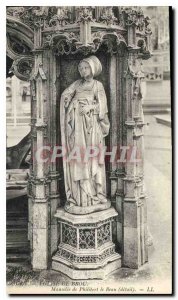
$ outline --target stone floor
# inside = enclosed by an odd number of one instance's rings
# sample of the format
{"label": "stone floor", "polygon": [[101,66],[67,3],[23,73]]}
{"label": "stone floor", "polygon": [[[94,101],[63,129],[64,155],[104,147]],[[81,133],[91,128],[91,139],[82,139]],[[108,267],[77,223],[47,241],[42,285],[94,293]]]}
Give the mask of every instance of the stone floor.
{"label": "stone floor", "polygon": [[[150,124],[145,127],[145,177],[146,189],[148,197],[147,203],[148,209],[148,227],[153,239],[153,245],[149,247],[149,262],[137,270],[123,268],[110,275],[108,279],[106,280],[107,284],[117,282],[117,284],[123,284],[127,283],[134,285],[141,282],[148,285],[154,282],[166,282],[167,279],[170,283],[172,266],[171,263],[172,258],[171,239],[172,226],[171,215],[171,181],[171,128],[157,123],[154,116],[147,115],[145,118],[145,122]],[[36,272],[32,271],[28,265],[22,264],[8,264],[7,269],[7,284],[13,284],[28,285],[32,284],[49,285],[59,285],[63,282],[72,282],[69,278],[55,271],[48,271]],[[165,286],[160,286],[159,293]]]}

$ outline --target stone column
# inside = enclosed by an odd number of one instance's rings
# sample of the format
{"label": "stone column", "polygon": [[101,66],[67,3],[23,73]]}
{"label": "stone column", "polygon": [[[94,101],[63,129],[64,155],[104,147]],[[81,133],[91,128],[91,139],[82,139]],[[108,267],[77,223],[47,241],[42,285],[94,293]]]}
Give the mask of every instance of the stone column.
{"label": "stone column", "polygon": [[[128,69],[126,76],[126,106],[127,118],[125,122],[125,126],[127,131],[127,144],[131,150],[128,156],[128,160],[126,165],[125,172],[126,176],[124,180],[124,190],[123,213],[123,255],[122,257],[123,265],[132,268],[137,268],[148,260],[146,245],[146,221],[145,223],[146,209],[143,182],[143,148],[142,144],[143,140],[143,122],[142,109],[141,82],[144,76],[141,70],[141,66],[139,60],[138,61],[137,49],[132,49],[131,53],[129,54]],[[135,150],[136,155],[133,154]]]}
{"label": "stone column", "polygon": [[[113,151],[113,155],[117,145],[117,123],[119,122],[118,117],[118,112],[117,93],[117,60],[116,55],[112,55],[110,58],[109,70],[110,80],[110,87],[109,85],[110,91],[110,105],[109,109],[110,123],[110,149],[108,149],[108,153]],[[110,171],[111,193],[111,201],[115,208],[116,203],[114,202],[116,201],[115,196],[117,189],[117,177],[115,173],[117,167],[115,159],[114,159],[113,163],[109,163],[110,167]],[[110,161],[112,156],[108,156],[108,160]]]}
{"label": "stone column", "polygon": [[[56,58],[51,50],[46,50],[44,54],[45,67],[47,71],[48,77],[47,81],[48,83],[48,97],[49,105],[48,110],[49,116],[48,129],[49,139],[51,148],[55,153],[55,147],[59,145],[57,139],[57,129],[58,131],[57,122],[57,114],[60,114],[59,109],[57,112],[57,106],[56,102],[57,98],[56,83]],[[54,253],[57,249],[58,236],[57,229],[57,219],[53,216],[56,212],[57,208],[60,204],[58,189],[59,173],[57,169],[56,159],[51,161],[50,165],[49,178],[49,236],[49,262],[51,262],[51,258]],[[56,153],[60,153],[59,149]]]}
{"label": "stone column", "polygon": [[[48,214],[49,188],[49,151],[44,152],[42,147],[47,146],[49,142],[48,133],[48,111],[47,82],[47,78],[43,68],[45,65],[45,59],[43,51],[41,47],[41,24],[40,19],[35,29],[34,34],[35,46],[34,50],[35,60],[35,65],[33,74],[31,78],[32,94],[32,118],[31,122],[32,128],[32,163],[30,173],[28,193],[29,193],[29,236],[31,247],[31,260],[33,269],[47,269],[48,265],[48,258],[49,254],[48,247],[48,228],[49,218]],[[39,155],[38,160],[36,155],[39,150]]]}
{"label": "stone column", "polygon": [[111,188],[110,192],[112,205],[117,209],[118,215],[113,223],[113,238],[115,243],[117,247],[117,251],[121,252],[123,240],[122,231],[122,211],[123,189],[123,166],[116,161],[120,158],[118,157],[119,151],[119,147],[122,146],[122,120],[123,116],[122,97],[122,83],[123,69],[122,64],[123,66],[124,57],[121,57],[120,54],[121,53],[111,56],[110,61],[110,151],[114,151],[115,147],[117,150],[114,163],[110,165],[110,180]]}
{"label": "stone column", "polygon": [[125,167],[125,163],[122,162],[122,151],[124,151],[123,147],[127,146],[127,140],[126,142],[127,132],[125,127],[126,111],[126,99],[125,80],[124,75],[127,67],[128,55],[126,47],[121,47],[117,55],[117,87],[116,85],[117,93],[117,131],[117,148],[118,146],[117,167],[115,173],[117,180],[117,188],[115,196],[116,209],[118,213],[117,222],[116,224],[117,240],[116,242],[119,253],[123,253],[123,209],[124,189]]}

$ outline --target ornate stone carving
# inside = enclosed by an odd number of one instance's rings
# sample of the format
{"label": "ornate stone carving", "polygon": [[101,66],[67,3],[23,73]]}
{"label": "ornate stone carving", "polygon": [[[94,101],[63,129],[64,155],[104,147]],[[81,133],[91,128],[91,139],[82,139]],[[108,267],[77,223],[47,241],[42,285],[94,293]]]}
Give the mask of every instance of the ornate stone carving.
{"label": "ornate stone carving", "polygon": [[122,12],[123,12],[125,16],[126,24],[128,26],[132,26],[130,25],[136,24],[137,20],[137,12],[135,7],[135,9],[132,7],[124,7],[122,8]]}
{"label": "ornate stone carving", "polygon": [[[113,267],[112,271],[120,268],[121,264],[120,255],[115,252],[115,246],[112,241],[112,222],[117,214],[113,207],[106,211],[93,213],[83,216],[72,215],[66,212],[62,209],[59,209],[56,215],[58,221],[62,227],[62,237],[58,246],[58,250],[52,259],[52,267],[54,270],[58,270],[63,273],[74,279],[87,279],[95,277],[96,278],[104,278],[111,270],[108,270],[108,265]],[[71,223],[67,226],[66,222]]]}
{"label": "ornate stone carving", "polygon": [[137,15],[137,23],[136,21],[137,29],[142,32],[143,32],[145,28],[145,20],[143,10],[140,8],[138,8]]}
{"label": "ornate stone carving", "polygon": [[29,46],[24,42],[26,41],[21,40],[17,37],[14,35],[10,35],[8,32],[7,36],[7,40],[6,38],[7,44],[7,52],[8,56],[14,60],[15,59],[18,57],[26,55],[30,55],[31,50]]}
{"label": "ornate stone carving", "polygon": [[113,7],[111,6],[105,6],[107,7],[103,7],[102,14],[100,17],[100,20],[104,23],[108,25],[117,24],[118,22],[117,18],[114,15],[113,11]]}
{"label": "ornate stone carving", "polygon": [[145,18],[142,8],[141,10],[141,7],[123,7],[121,8],[122,14],[123,17],[124,15],[125,24],[128,26],[136,26],[136,29],[140,32],[144,33],[145,34],[149,32],[150,34],[151,30],[149,27],[150,22],[150,18],[146,16]]}
{"label": "ornate stone carving", "polygon": [[60,248],[56,254],[56,256],[61,257],[62,257],[70,262],[73,262],[81,264],[94,263],[92,264],[97,263],[104,260],[104,259],[109,258],[109,256],[115,253],[115,248],[116,247],[112,246],[110,248],[103,251],[102,254],[96,255],[85,255],[79,256],[74,254],[67,250],[62,249]]}
{"label": "ornate stone carving", "polygon": [[77,43],[79,43],[79,35],[77,35],[71,32],[71,33],[62,34],[56,35],[51,37],[51,40],[48,36],[49,43],[48,40],[46,44],[52,45],[56,42],[55,41],[56,38],[57,42],[54,46],[53,49],[55,54],[57,55],[61,55],[66,54],[66,55],[70,54],[74,54],[81,51],[78,51],[77,47]]}
{"label": "ornate stone carving", "polygon": [[95,229],[88,229],[84,228],[86,229],[79,229],[79,249],[94,249],[95,247]]}
{"label": "ornate stone carving", "polygon": [[30,7],[29,10],[26,10],[24,15],[21,18],[33,28],[43,27],[45,24],[46,19],[47,21],[48,11],[49,7],[43,6],[40,6],[36,7]]}
{"label": "ornate stone carving", "polygon": [[92,44],[86,46],[81,44],[81,43],[74,38],[70,39],[64,38],[62,40],[62,37],[54,47],[54,53],[57,55],[61,55],[65,54],[67,55],[72,54],[81,53],[85,55],[87,55],[91,53],[95,53],[97,51],[98,47],[98,45]]}
{"label": "ornate stone carving", "polygon": [[117,7],[118,9],[118,18],[119,26],[120,26],[124,28],[125,28],[126,23],[125,25],[125,19],[124,14],[122,10],[122,7]]}
{"label": "ornate stone carving", "polygon": [[[87,45],[86,46],[81,43],[80,42],[80,37],[76,33],[72,33],[72,31],[69,35],[68,33],[63,34],[61,33],[57,35],[57,34],[53,36],[51,35],[47,35],[44,41],[43,45],[47,47],[52,46],[55,54],[60,55],[67,54],[65,55],[80,53],[87,55],[91,53],[96,53],[96,52],[102,45],[106,48],[105,50],[109,53],[113,54],[118,52],[120,48],[121,43],[122,44],[126,47],[126,42],[124,37],[121,34],[113,32],[114,33],[109,33],[106,31],[100,32],[102,31],[96,31],[98,32],[94,32],[91,36],[91,43]],[[55,39],[58,40],[56,44]]]}
{"label": "ornate stone carving", "polygon": [[150,17],[146,16],[145,19],[145,33],[147,34],[151,34],[151,28],[150,27],[151,21]]}
{"label": "ornate stone carving", "polygon": [[112,33],[105,32],[100,34],[100,40],[98,38],[94,36],[93,42],[95,42],[95,43],[100,41],[100,46],[101,45],[104,45],[106,47],[106,51],[109,53],[114,54],[118,52],[121,45],[122,43],[125,47],[127,45],[126,42],[125,38],[119,33],[114,32]]}
{"label": "ornate stone carving", "polygon": [[45,48],[49,48],[47,47],[53,46],[53,35],[51,34],[46,35],[43,39],[43,47]]}
{"label": "ornate stone carving", "polygon": [[73,247],[77,247],[77,229],[72,227],[72,226],[62,223],[61,225],[62,227],[62,242],[69,245]]}
{"label": "ornate stone carving", "polygon": [[93,13],[92,15],[93,9],[93,7],[89,6],[82,6],[78,8],[79,16],[77,20],[77,22],[89,22],[94,21],[93,18]]}
{"label": "ornate stone carving", "polygon": [[57,27],[66,25],[69,22],[68,9],[64,7],[57,7],[57,14],[53,15],[51,19],[49,21],[49,26],[53,26]]}
{"label": "ornate stone carving", "polygon": [[[57,55],[82,53],[82,54],[87,55],[91,53],[95,53],[102,44],[106,48],[109,53],[113,54],[117,52],[119,48],[118,45],[121,41],[126,44],[125,36],[113,29],[112,32],[104,29],[97,38],[98,30],[94,31],[88,25],[89,23],[94,21],[94,15],[97,15],[97,22],[101,22],[110,27],[112,25],[119,25],[123,27],[126,25],[130,27],[135,26],[138,32],[147,35],[146,42],[146,46],[142,44],[141,49],[143,55],[144,53],[144,58],[148,58],[147,55],[149,48],[149,36],[150,32],[149,25],[149,19],[144,17],[142,9],[138,7],[126,7],[116,8],[113,10],[113,6],[103,7],[98,11],[95,7],[89,6],[76,7],[72,10],[67,7],[46,7],[37,6],[33,7],[13,7],[8,8],[8,14],[18,18],[33,29],[38,27],[43,28],[48,30],[49,34],[42,34],[43,43],[43,47],[54,47],[54,51]],[[75,23],[75,27],[78,23],[82,23],[83,26],[87,26],[85,29],[77,28],[76,33],[73,32],[74,37],[68,31],[62,32],[70,23]],[[131,31],[130,35],[131,37],[128,41],[131,47],[136,46],[134,37],[135,33]],[[116,40],[112,40],[114,35],[119,35]],[[52,26],[55,32],[55,33],[49,32]],[[109,33],[106,37],[105,32]],[[95,27],[95,23],[91,26]],[[60,30],[60,33],[56,32]],[[57,35],[58,33],[58,41],[57,39]]]}
{"label": "ornate stone carving", "polygon": [[35,70],[35,71],[30,79],[33,80],[35,80],[38,76],[39,75],[40,76],[42,80],[46,80],[47,79],[45,73],[43,69],[43,63],[41,62],[39,62]]}
{"label": "ornate stone carving", "polygon": [[15,7],[17,6],[7,6],[7,10],[6,11],[8,16],[16,17],[19,18],[24,14],[25,8],[26,7],[19,6]]}
{"label": "ornate stone carving", "polygon": [[125,74],[125,76],[127,75],[131,75],[132,77],[136,79],[141,78],[139,79],[144,78],[144,74],[142,62],[135,57],[134,56],[130,56],[130,58],[128,60],[127,70]]}
{"label": "ornate stone carving", "polygon": [[30,78],[34,64],[34,58],[29,56],[27,57],[23,56],[19,58],[15,60],[14,60],[13,64],[11,68],[11,71],[20,79],[25,81],[30,79]]}
{"label": "ornate stone carving", "polygon": [[98,247],[99,247],[110,241],[112,239],[111,236],[111,232],[110,223],[107,223],[107,224],[100,226],[97,231],[97,241]]}
{"label": "ornate stone carving", "polygon": [[20,6],[18,7],[8,7],[7,10],[7,15],[9,15],[19,19],[26,24],[31,28],[40,27],[38,26],[43,26],[45,20],[47,19],[49,7],[45,6],[26,6],[20,7]]}

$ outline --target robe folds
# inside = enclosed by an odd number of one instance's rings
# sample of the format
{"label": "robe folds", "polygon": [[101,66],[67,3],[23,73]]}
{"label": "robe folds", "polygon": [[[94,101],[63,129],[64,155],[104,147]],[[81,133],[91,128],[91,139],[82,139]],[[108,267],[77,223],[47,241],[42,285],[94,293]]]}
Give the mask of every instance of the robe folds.
{"label": "robe folds", "polygon": [[[88,154],[96,150],[96,155],[104,146],[104,138],[108,135],[110,126],[108,118],[107,100],[103,86],[101,82],[94,80],[92,86],[87,86],[86,82],[82,79],[76,81],[72,84],[62,93],[60,107],[61,137],[63,147],[66,151],[63,161],[65,188],[67,199],[66,205],[71,206],[88,206],[106,202],[106,185],[105,162],[99,160],[99,154],[93,157],[89,157]],[[79,109],[85,106],[92,105],[92,109],[85,114],[81,115]]]}

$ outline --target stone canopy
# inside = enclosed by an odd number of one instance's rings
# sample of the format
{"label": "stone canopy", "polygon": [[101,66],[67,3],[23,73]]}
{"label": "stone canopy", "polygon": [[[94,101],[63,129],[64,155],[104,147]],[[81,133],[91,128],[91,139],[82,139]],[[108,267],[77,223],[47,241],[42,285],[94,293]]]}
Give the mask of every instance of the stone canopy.
{"label": "stone canopy", "polygon": [[22,6],[16,7],[7,6],[7,55],[13,62],[11,69],[16,76],[23,80],[29,80],[31,84],[31,146],[32,158],[30,168],[30,176],[28,182],[29,211],[28,234],[31,250],[31,264],[34,269],[46,269],[51,267],[52,257],[57,251],[60,231],[56,216],[57,210],[63,208],[65,201],[63,170],[61,160],[53,162],[37,162],[34,155],[36,150],[43,146],[48,145],[52,147],[61,143],[60,122],[60,97],[66,87],[78,78],[77,67],[79,61],[85,57],[95,54],[100,60],[103,67],[103,71],[99,78],[103,84],[107,95],[110,125],[110,132],[107,138],[106,143],[110,150],[114,146],[137,147],[141,159],[141,163],[119,164],[111,165],[106,162],[107,185],[108,196],[117,213],[116,217],[113,223],[113,241],[116,247],[116,251],[120,258],[122,266],[137,268],[148,261],[148,257],[146,241],[147,237],[147,227],[146,198],[144,185],[143,132],[144,123],[142,106],[143,100],[143,87],[144,73],[142,69],[142,59],[149,59],[151,48],[150,41],[151,31],[149,27],[150,22],[149,18],[145,17],[140,7],[126,7],[68,6],[64,7],[52,6]]}

